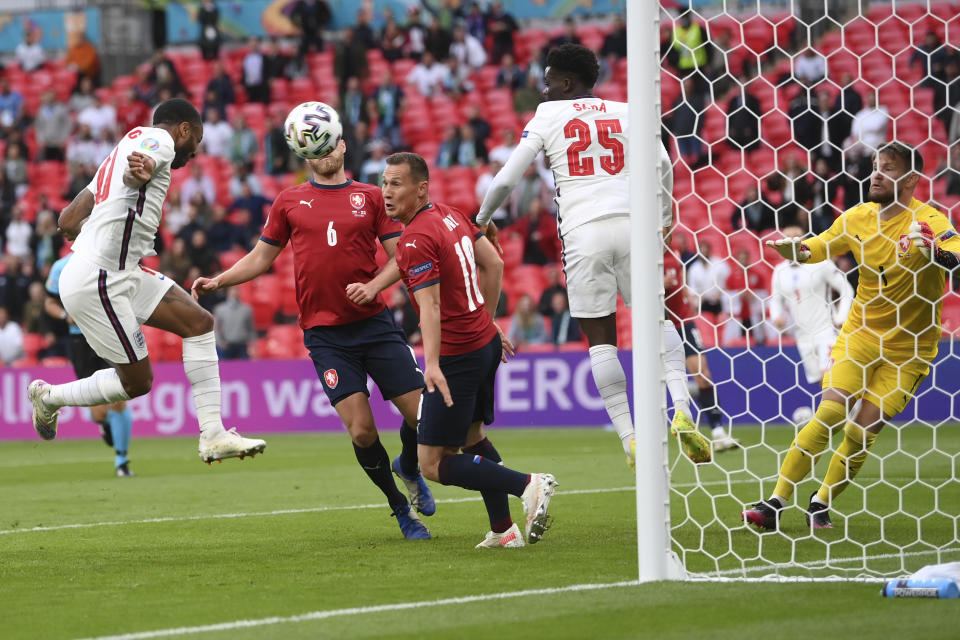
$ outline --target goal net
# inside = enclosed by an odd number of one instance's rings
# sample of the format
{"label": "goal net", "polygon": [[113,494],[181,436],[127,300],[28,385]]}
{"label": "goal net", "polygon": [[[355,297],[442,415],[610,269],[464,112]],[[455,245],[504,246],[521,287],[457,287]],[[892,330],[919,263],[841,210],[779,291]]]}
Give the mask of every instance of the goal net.
{"label": "goal net", "polygon": [[[935,207],[955,223],[960,210],[960,58],[960,13],[951,2],[729,2],[663,3],[659,13],[661,42],[660,86],[662,126],[673,164],[675,227],[668,250],[680,261],[690,312],[676,323],[690,342],[696,333],[702,343],[702,360],[688,352],[689,380],[694,417],[703,435],[711,435],[706,377],[713,382],[722,427],[741,447],[714,453],[712,463],[694,465],[671,438],[666,461],[669,484],[669,544],[689,577],[708,579],[873,579],[906,575],[928,564],[960,560],[960,428],[957,423],[960,366],[952,333],[960,329],[960,301],[949,274],[940,301],[942,313],[939,353],[906,408],[883,427],[857,475],[829,507],[833,528],[814,529],[805,521],[808,501],[824,480],[831,459],[845,437],[841,426],[780,512],[778,528],[767,532],[741,521],[742,512],[773,493],[786,452],[821,400],[819,377],[828,364],[822,337],[810,339],[808,295],[797,291],[804,272],[776,270],[783,260],[763,242],[789,231],[809,235],[825,231],[842,212],[864,202],[872,170],[872,150],[893,139],[918,149],[925,164],[914,197]],[[826,278],[817,293],[830,321],[843,320],[858,278],[858,263],[848,253],[831,259],[839,277]]]}

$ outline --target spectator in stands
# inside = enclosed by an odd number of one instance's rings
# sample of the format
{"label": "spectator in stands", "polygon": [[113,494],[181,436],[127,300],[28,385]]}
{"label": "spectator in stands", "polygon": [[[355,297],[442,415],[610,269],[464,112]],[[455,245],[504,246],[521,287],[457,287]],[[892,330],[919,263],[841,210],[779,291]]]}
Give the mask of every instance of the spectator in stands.
{"label": "spectator in stands", "polygon": [[229,360],[236,359],[249,359],[248,345],[256,340],[257,336],[253,321],[253,312],[251,307],[240,300],[240,289],[236,287],[229,287],[226,293],[226,299],[214,308],[214,326],[217,345],[221,358]]}
{"label": "spectator in stands", "polygon": [[160,264],[160,271],[181,285],[186,281],[189,272],[192,266],[192,262],[187,252],[187,244],[185,239],[178,235],[173,240],[169,249],[162,254]]}
{"label": "spectator in stands", "polygon": [[34,257],[37,273],[46,273],[56,260],[60,259],[60,254],[64,244],[64,238],[57,230],[56,216],[52,210],[44,209],[37,214],[34,232],[29,241],[29,254]]}
{"label": "spectator in stands", "polygon": [[737,207],[731,217],[731,223],[734,230],[743,228],[751,230],[758,235],[762,235],[765,231],[776,228],[777,220],[773,207],[765,196],[759,195],[756,187],[751,185],[747,190],[744,198]]}
{"label": "spectator in stands", "polygon": [[[526,169],[517,185],[514,189],[509,201],[511,218],[517,220],[531,209],[533,200],[538,200],[543,211],[548,213],[549,203],[552,203],[555,194],[553,190],[547,187],[538,170],[541,166],[541,162],[533,162]],[[556,225],[554,221],[554,234],[556,237]]]}
{"label": "spectator in stands", "polygon": [[[10,212],[16,200],[16,196],[12,187],[6,180],[5,173],[0,170],[0,229],[5,231],[5,227],[9,219]],[[0,234],[0,253],[2,253],[3,238]]]}
{"label": "spectator in stands", "polygon": [[28,180],[27,161],[21,154],[21,147],[17,145],[9,145],[6,150],[4,164],[4,171],[7,181],[14,189],[15,194],[19,198],[23,197],[28,189]]}
{"label": "spectator in stands", "polygon": [[228,158],[232,164],[236,165],[241,164],[246,164],[252,172],[259,146],[256,135],[252,130],[248,128],[246,118],[241,114],[237,114],[234,121],[233,132],[230,141],[230,147]]}
{"label": "spectator in stands", "polygon": [[94,104],[96,100],[94,92],[94,84],[92,79],[81,75],[72,93],[67,105],[70,112],[76,114],[81,112],[88,107]]}
{"label": "spectator in stands", "polygon": [[216,201],[216,192],[215,185],[212,179],[204,173],[202,165],[196,162],[191,164],[191,174],[183,183],[181,188],[180,195],[184,203],[188,203],[193,202],[197,194],[201,195],[205,203],[212,203]]}
{"label": "spectator in stands", "polygon": [[290,61],[288,57],[279,47],[276,37],[272,37],[262,42],[261,51],[263,55],[263,66],[264,80],[267,86],[267,102],[270,102],[270,83],[273,79],[286,77],[286,71]]}
{"label": "spectator in stands", "polygon": [[945,71],[944,86],[935,93],[934,111],[936,115],[943,123],[949,133],[953,125],[954,121],[958,120],[957,114],[960,107],[960,60],[957,53],[949,57],[945,65]]}
{"label": "spectator in stands", "polygon": [[489,155],[489,160],[498,162],[501,166],[505,164],[516,147],[516,134],[513,129],[505,128],[501,135],[501,144],[490,150]]}
{"label": "spectator in stands", "polygon": [[382,186],[382,175],[386,167],[387,143],[381,140],[376,140],[370,143],[370,154],[363,164],[360,173],[360,181],[372,185]]}
{"label": "spectator in stands", "polygon": [[542,49],[541,54],[541,66],[546,65],[546,57],[550,50],[569,43],[578,45],[582,44],[581,40],[576,34],[576,24],[573,16],[568,15],[564,20],[563,32],[560,34],[550,39]]}
{"label": "spectator in stands", "polygon": [[65,60],[67,68],[76,70],[78,76],[89,78],[95,85],[99,84],[100,68],[99,56],[96,49],[82,30],[72,31],[73,43],[68,46]]}
{"label": "spectator in stands", "polygon": [[404,56],[404,49],[407,43],[406,35],[392,19],[385,24],[382,35],[380,39],[380,49],[385,60],[392,63],[400,59]]}
{"label": "spectator in stands", "polygon": [[11,129],[18,128],[23,116],[23,98],[18,92],[11,90],[8,78],[4,76],[0,80],[0,137],[6,137]]}
{"label": "spectator in stands", "polygon": [[763,343],[765,336],[763,301],[766,297],[767,286],[762,277],[760,270],[753,266],[750,252],[742,248],[736,252],[736,258],[725,286],[730,297],[732,321],[727,323],[724,328],[724,342],[745,336],[759,343]]}
{"label": "spectator in stands", "polygon": [[45,333],[47,330],[47,314],[44,307],[46,296],[46,291],[43,283],[39,281],[34,281],[30,283],[28,290],[28,299],[24,305],[22,315],[21,328],[27,333]]}
{"label": "spectator in stands", "polygon": [[474,167],[480,162],[479,148],[472,129],[468,123],[460,126],[458,130],[459,142],[457,149],[457,164],[461,166]]}
{"label": "spectator in stands", "polygon": [[113,105],[104,103],[99,94],[94,93],[94,99],[93,103],[82,110],[77,116],[77,123],[86,125],[90,128],[92,135],[96,138],[112,137],[113,132],[116,128],[117,124],[117,112]]}
{"label": "spectator in stands", "polygon": [[703,142],[700,136],[704,120],[702,115],[706,108],[706,98],[703,92],[697,90],[695,78],[691,76],[686,76],[683,81],[683,91],[674,103],[667,120],[668,129],[677,138],[677,144],[680,154],[689,166],[694,167],[699,166],[705,159],[705,152]]}
{"label": "spectator in stands", "polygon": [[443,63],[447,70],[443,85],[443,89],[455,102],[459,102],[461,97],[465,94],[473,91],[474,85],[471,79],[471,72],[469,68],[459,62],[458,58],[451,56]]}
{"label": "spectator in stands", "polygon": [[56,92],[52,89],[48,89],[41,95],[41,103],[37,111],[34,121],[34,129],[39,151],[37,155],[37,161],[56,161],[63,162],[65,158],[65,146],[71,130],[70,114],[64,104],[56,100]]}
{"label": "spectator in stands", "polygon": [[250,102],[256,102],[265,103],[269,102],[269,87],[264,65],[264,58],[259,39],[254,37],[248,41],[248,50],[242,61],[242,82]]}
{"label": "spectator in stands", "polygon": [[840,83],[842,88],[833,105],[833,117],[836,122],[837,133],[842,141],[849,135],[854,116],[863,109],[863,99],[854,87],[854,80],[850,72],[843,72]]}
{"label": "spectator in stands", "polygon": [[557,222],[555,218],[545,211],[542,202],[538,197],[529,201],[528,207],[520,212],[515,221],[508,229],[523,239],[523,253],[522,262],[526,264],[543,265],[556,262],[560,259],[560,241],[557,234]]}
{"label": "spectator in stands", "polygon": [[265,120],[265,132],[263,144],[265,155],[264,169],[269,175],[282,175],[290,172],[290,159],[291,153],[286,141],[282,123],[268,115]]}
{"label": "spectator in stands", "polygon": [[227,158],[230,152],[230,147],[233,136],[233,130],[229,123],[221,119],[219,111],[214,108],[206,110],[206,120],[204,123],[204,133],[202,143],[204,153],[209,156],[223,158]]}
{"label": "spectator in stands", "polygon": [[469,107],[468,114],[467,123],[473,130],[474,138],[477,142],[479,152],[479,146],[483,146],[483,151],[479,156],[486,162],[486,144],[491,134],[491,127],[488,121],[483,118],[479,105],[474,104]]}
{"label": "spectator in stands", "polygon": [[356,77],[363,81],[368,75],[368,64],[366,52],[367,50],[363,43],[356,38],[353,27],[345,27],[342,32],[342,38],[335,51],[334,60],[334,74],[340,80],[339,89],[339,94],[343,95],[346,85],[346,80],[351,77]]}
{"label": "spectator in stands", "polygon": [[[453,40],[452,33],[449,29],[442,26],[439,18],[433,17],[430,22],[429,26],[423,34],[423,42],[421,51],[417,52],[415,56],[410,56],[419,60],[424,50],[429,51],[436,60],[444,60],[449,56],[450,48]],[[411,43],[413,38],[411,31]]]}
{"label": "spectator in stands", "polygon": [[205,113],[212,108],[217,109],[221,120],[226,120],[226,106],[235,102],[235,94],[233,81],[227,73],[225,68],[222,62],[219,61],[214,64],[214,73],[206,86],[205,99],[203,107]]}
{"label": "spectator in stands", "polygon": [[216,204],[211,207],[211,223],[207,231],[207,241],[211,250],[219,254],[230,250],[236,247],[249,250],[247,230],[233,223],[227,219],[227,211],[222,205]]}
{"label": "spectator in stands", "polygon": [[552,342],[557,346],[561,346],[569,342],[578,342],[582,340],[582,334],[576,319],[571,316],[569,309],[569,302],[567,292],[554,292],[551,301],[551,326]]}
{"label": "spectator in stands", "polygon": [[182,190],[171,189],[164,204],[162,221],[163,225],[167,232],[176,235],[180,230],[189,220],[187,203],[184,198]]}
{"label": "spectator in stands", "polygon": [[415,310],[405,290],[401,285],[394,288],[390,298],[389,306],[395,322],[403,331],[409,344],[414,345],[420,344],[421,340],[419,325],[419,319]]}
{"label": "spectator in stands", "polygon": [[40,32],[38,28],[29,25],[25,27],[24,37],[24,41],[17,45],[15,52],[15,58],[23,71],[29,73],[42,68],[45,64],[45,54],[40,42]]}
{"label": "spectator in stands", "polygon": [[[413,5],[408,8],[407,20],[402,28],[406,32],[408,40],[408,53],[411,58],[418,61],[420,60],[424,51],[428,49],[426,45],[428,34],[428,30],[423,21],[419,6]],[[436,59],[445,59],[446,51],[441,55],[435,55]]]}
{"label": "spectator in stands", "polygon": [[817,51],[811,47],[807,47],[793,59],[793,72],[794,78],[807,87],[811,87],[825,78],[827,69],[826,64],[826,59]]}
{"label": "spectator in stands", "polygon": [[382,76],[380,86],[375,89],[370,100],[375,104],[378,117],[377,122],[377,137],[385,141],[394,149],[402,148],[403,144],[400,117],[405,107],[404,92],[394,81],[393,74],[389,71],[385,71]]}
{"label": "spectator in stands", "polygon": [[955,54],[951,48],[944,45],[934,31],[930,30],[926,33],[923,44],[915,49],[909,60],[910,67],[918,63],[924,76],[921,86],[937,89],[937,84],[945,82],[945,70],[948,59]]}
{"label": "spectator in stands", "polygon": [[758,148],[760,141],[760,120],[762,113],[759,100],[749,92],[746,86],[745,77],[741,77],[741,84],[727,105],[729,140],[748,152]]}
{"label": "spectator in stands", "polygon": [[151,74],[150,70],[141,66],[135,72],[136,81],[133,87],[133,89],[138,99],[151,107],[158,103],[158,91],[156,86],[151,80]]}
{"label": "spectator in stands", "polygon": [[524,86],[514,91],[513,105],[516,113],[521,114],[536,111],[543,98],[542,92],[539,86],[539,79],[537,75],[528,72],[525,78],[525,82]]}
{"label": "spectator in stands", "polygon": [[458,134],[458,129],[453,125],[447,125],[444,129],[443,136],[439,145],[435,162],[438,168],[448,168],[457,164],[460,141]]}
{"label": "spectator in stands", "polygon": [[9,365],[23,356],[23,335],[20,327],[16,322],[12,321],[9,313],[6,307],[0,306],[0,359],[5,365]]}
{"label": "spectator in stands", "polygon": [[[246,179],[238,183],[237,187],[240,191],[230,206],[229,210],[232,211],[241,209],[246,210],[250,213],[250,223],[255,229],[259,229],[262,225],[265,217],[264,212],[265,208],[271,204],[271,201],[262,194],[259,183],[251,173]],[[231,183],[231,194],[235,186]]]}
{"label": "spectator in stands", "polygon": [[353,129],[359,121],[367,119],[367,112],[365,106],[366,99],[361,87],[359,79],[355,77],[351,77],[347,79],[345,90],[341,99],[341,108],[339,112],[341,116],[341,120],[345,130]]}
{"label": "spectator in stands", "polygon": [[206,60],[214,60],[218,58],[221,41],[219,25],[219,10],[216,5],[212,0],[204,0],[200,6],[197,15],[197,20],[200,30],[200,39],[199,44],[202,56]]}
{"label": "spectator in stands", "polygon": [[[774,211],[775,229],[801,225],[800,212],[797,206],[787,194],[792,191],[792,182],[787,180],[780,172],[771,172],[766,178],[764,191],[761,195],[761,200],[765,200]],[[805,213],[802,218],[806,221]]]}
{"label": "spectator in stands", "polygon": [[448,71],[446,66],[436,61],[431,51],[424,51],[420,60],[408,74],[406,82],[415,86],[421,95],[429,97],[442,90]]}
{"label": "spectator in stands", "polygon": [[154,53],[150,60],[151,70],[148,79],[151,84],[156,87],[157,97],[162,99],[162,92],[165,90],[169,91],[171,98],[185,93],[185,89],[176,67],[172,60],[166,56],[165,49],[158,49]]}
{"label": "spectator in stands", "polygon": [[24,219],[24,203],[16,203],[11,210],[11,217],[7,225],[5,232],[5,250],[6,254],[25,260],[30,257],[30,247],[33,234],[33,229],[29,222]]}
{"label": "spectator in stands", "polygon": [[504,55],[515,55],[514,35],[518,30],[518,25],[514,17],[505,11],[501,0],[493,0],[486,15],[485,25],[486,31],[492,35],[491,62],[495,64],[499,63]]}
{"label": "spectator in stands", "polygon": [[510,326],[508,338],[515,346],[520,347],[528,345],[544,344],[550,341],[544,317],[538,311],[530,295],[525,294],[518,300]]}
{"label": "spectator in stands", "polygon": [[[209,247],[208,242],[207,233],[203,228],[193,230],[187,250],[189,256],[192,264],[192,269],[198,269],[200,273],[214,273],[221,270],[220,264],[215,252]],[[188,275],[188,280],[192,281],[194,278]]]}
{"label": "spectator in stands", "polygon": [[708,241],[700,241],[699,246],[699,257],[687,268],[687,286],[692,295],[692,305],[701,312],[707,312],[718,314],[729,308],[729,301],[724,288],[727,279],[730,274],[730,268],[726,261],[713,256],[712,243]]}
{"label": "spectator in stands", "polygon": [[960,145],[955,144],[950,147],[949,160],[946,173],[946,192],[947,194],[960,196]]}
{"label": "spectator in stands", "polygon": [[499,68],[496,79],[496,87],[514,90],[521,88],[526,82],[526,73],[516,64],[512,54],[507,53],[501,59]]}
{"label": "spectator in stands", "polygon": [[7,252],[3,257],[5,268],[0,275],[0,305],[8,310],[11,318],[15,321],[21,319],[23,305],[29,296],[29,286],[33,279],[32,263],[23,261],[17,255]]}
{"label": "spectator in stands", "polygon": [[[71,165],[69,170],[70,178],[66,194],[66,199],[71,200],[91,183],[97,169],[97,165]],[[70,159],[69,146],[67,156],[69,162]]]}
{"label": "spectator in stands", "polygon": [[705,46],[705,36],[700,24],[692,19],[691,11],[686,10],[675,20],[672,41],[672,47],[668,58],[678,70],[682,77],[688,76],[700,68],[704,67],[707,61],[707,52]]}
{"label": "spectator in stands", "polygon": [[132,87],[125,90],[125,99],[122,107],[117,115],[118,119],[118,133],[122,134],[128,132],[137,127],[148,125],[151,121],[151,108],[139,98],[135,90]]}
{"label": "spectator in stands", "polygon": [[468,33],[479,41],[484,42],[486,38],[486,17],[482,12],[478,2],[471,2],[470,7],[464,18],[464,24]]}
{"label": "spectator in stands", "polygon": [[294,6],[291,13],[291,17],[300,34],[300,40],[298,52],[300,58],[304,57],[311,51],[321,52],[324,48],[323,33],[324,28],[330,21],[331,13],[328,3],[324,0],[299,0]]}
{"label": "spectator in stands", "polygon": [[605,37],[600,53],[600,58],[618,60],[627,56],[627,31],[624,17],[621,13],[614,14],[612,29]]}
{"label": "spectator in stands", "polygon": [[851,128],[849,138],[842,143],[849,160],[857,161],[862,158],[871,158],[873,153],[887,140],[887,132],[891,119],[887,107],[877,105],[875,91],[868,91],[866,97],[866,106],[855,115]]}
{"label": "spectator in stands", "polygon": [[[812,206],[812,200],[813,196],[806,167],[801,162],[799,155],[792,154],[787,156],[785,163],[780,172],[783,176],[783,208],[788,210],[788,217],[792,216],[795,221],[795,225],[805,229],[809,228],[809,217]],[[778,226],[782,229],[786,226],[784,221],[787,217],[780,217]]]}
{"label": "spectator in stands", "polygon": [[[503,166],[503,163],[491,158],[486,168],[479,176],[475,184],[475,194],[478,206],[483,200],[492,183],[493,179]],[[491,219],[498,229],[502,229],[508,226],[511,221],[510,213],[505,204],[495,211]]]}
{"label": "spectator in stands", "polygon": [[345,168],[351,175],[354,179],[358,179],[362,172],[363,166],[369,156],[370,143],[374,140],[369,134],[369,125],[364,121],[360,121],[349,135],[345,131],[346,148],[346,152],[344,160]]}
{"label": "spectator in stands", "polygon": [[556,292],[561,292],[566,295],[566,288],[559,283],[560,269],[555,265],[548,265],[544,267],[543,272],[547,282],[546,286],[542,292],[537,307],[539,313],[544,316],[551,316],[551,307],[553,296]]}
{"label": "spectator in stands", "polygon": [[370,24],[371,19],[370,14],[366,8],[362,7],[356,10],[355,22],[353,27],[355,40],[367,50],[371,50],[376,48],[376,37],[373,29]]}
{"label": "spectator in stands", "polygon": [[473,71],[477,71],[486,63],[487,55],[482,42],[470,35],[462,24],[454,28],[452,41],[449,51],[449,57],[455,60],[459,69],[464,76],[468,76]]}

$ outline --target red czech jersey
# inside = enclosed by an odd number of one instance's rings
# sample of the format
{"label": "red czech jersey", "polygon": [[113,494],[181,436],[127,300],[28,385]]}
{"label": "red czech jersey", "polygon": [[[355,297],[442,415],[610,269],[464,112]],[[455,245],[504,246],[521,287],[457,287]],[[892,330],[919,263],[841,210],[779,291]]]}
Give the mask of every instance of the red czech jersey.
{"label": "red czech jersey", "polygon": [[[684,321],[690,317],[689,306],[684,291],[684,272],[682,264],[670,250],[665,250],[663,259],[664,265],[665,304],[667,311],[667,317],[679,329]],[[673,280],[673,284],[667,283]]]}
{"label": "red czech jersey", "polygon": [[274,202],[260,238],[270,244],[283,247],[289,241],[293,250],[300,328],[307,329],[318,326],[341,325],[366,319],[382,311],[385,307],[382,297],[368,305],[356,305],[347,298],[345,291],[347,285],[354,282],[369,282],[379,270],[376,261],[376,238],[382,242],[401,235],[403,225],[385,215],[381,191],[377,187],[349,180],[341,186],[316,185],[311,181],[283,190]]}
{"label": "red czech jersey", "polygon": [[396,259],[405,284],[419,316],[420,310],[413,292],[435,284],[440,284],[441,340],[440,354],[445,356],[463,354],[477,350],[489,343],[497,332],[490,315],[484,307],[484,300],[479,286],[474,254],[474,242],[484,234],[464,215],[455,208],[434,202],[418,212],[405,228],[397,246]]}

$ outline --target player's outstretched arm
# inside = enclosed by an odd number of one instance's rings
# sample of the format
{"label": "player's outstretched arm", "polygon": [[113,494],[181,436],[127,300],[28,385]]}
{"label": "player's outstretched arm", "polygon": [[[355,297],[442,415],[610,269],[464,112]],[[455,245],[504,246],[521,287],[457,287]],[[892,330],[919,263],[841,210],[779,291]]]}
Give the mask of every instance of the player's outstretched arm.
{"label": "player's outstretched arm", "polygon": [[435,284],[417,289],[413,293],[420,310],[420,324],[425,363],[423,374],[426,387],[428,392],[432,393],[438,389],[441,394],[447,407],[452,406],[453,402],[448,386],[439,364],[441,342],[440,303],[440,284]]}
{"label": "player's outstretched arm", "polygon": [[477,225],[482,228],[488,224],[493,214],[503,203],[516,186],[531,163],[536,158],[537,152],[529,146],[522,144],[514,149],[505,165],[494,178],[481,205],[477,220]]}
{"label": "player's outstretched arm", "polygon": [[71,241],[75,240],[82,226],[91,213],[95,202],[94,193],[85,187],[73,200],[70,204],[61,211],[58,221],[58,229],[67,239]]}
{"label": "player's outstretched arm", "polygon": [[390,259],[373,279],[366,283],[349,283],[345,290],[348,299],[359,305],[364,305],[372,303],[380,292],[399,281],[401,275],[396,263],[395,253],[399,237],[395,237],[380,241]]}
{"label": "player's outstretched arm", "polygon": [[195,300],[202,295],[219,289],[244,283],[257,277],[268,270],[283,248],[259,240],[252,250],[226,271],[212,278],[202,277],[196,279],[193,284],[191,292]]}
{"label": "player's outstretched arm", "polygon": [[805,262],[811,258],[811,250],[801,238],[781,238],[776,240],[770,240],[766,241],[766,245],[777,251],[783,258],[796,262]]}

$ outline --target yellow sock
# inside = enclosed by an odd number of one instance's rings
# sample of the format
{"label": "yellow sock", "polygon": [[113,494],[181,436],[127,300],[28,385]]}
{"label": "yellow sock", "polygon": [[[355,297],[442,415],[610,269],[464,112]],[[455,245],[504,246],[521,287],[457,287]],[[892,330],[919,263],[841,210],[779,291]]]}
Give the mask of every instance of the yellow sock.
{"label": "yellow sock", "polygon": [[868,451],[874,443],[879,434],[867,431],[858,425],[848,421],[844,431],[844,439],[831,459],[824,481],[817,493],[817,498],[825,504],[829,505],[832,499],[839,495],[857,474],[866,459]]}
{"label": "yellow sock", "polygon": [[846,408],[843,403],[826,400],[820,403],[813,418],[798,434],[787,453],[781,466],[774,495],[786,500],[791,497],[797,483],[809,474],[817,456],[824,451],[829,442],[830,436],[846,419]]}

